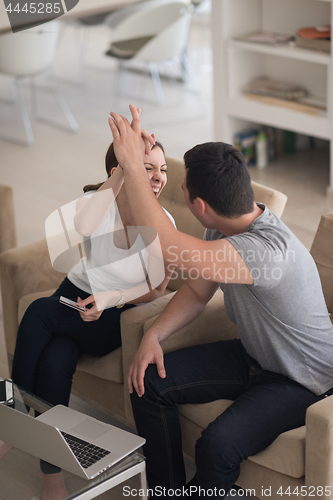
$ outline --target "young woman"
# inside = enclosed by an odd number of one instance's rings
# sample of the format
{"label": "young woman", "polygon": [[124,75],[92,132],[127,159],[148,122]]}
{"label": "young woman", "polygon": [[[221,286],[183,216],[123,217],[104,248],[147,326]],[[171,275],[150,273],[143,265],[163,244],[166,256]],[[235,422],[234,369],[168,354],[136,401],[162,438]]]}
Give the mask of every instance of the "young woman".
{"label": "young woman", "polygon": [[[111,144],[106,155],[106,168],[108,179],[103,183],[95,186],[89,185],[84,188],[85,195],[77,201],[74,223],[76,231],[85,237],[86,255],[73,267],[52,297],[39,298],[28,307],[19,327],[13,364],[12,379],[18,385],[54,405],[59,404],[68,405],[73,377],[78,361],[83,353],[95,356],[104,356],[121,346],[120,315],[126,309],[155,299],[164,292],[171,274],[165,269],[165,277],[156,288],[152,287],[149,278],[150,255],[144,253],[147,236],[134,226],[134,220],[128,204],[122,168],[118,164]],[[149,180],[154,193],[158,197],[167,181],[167,168],[162,145],[156,142],[144,159]],[[42,461],[43,487],[41,499],[56,500],[67,497],[67,493],[59,468]],[[59,302],[61,295],[85,305],[92,305],[81,313]],[[11,448],[0,442],[0,458]],[[139,239],[143,245],[135,251]],[[142,259],[146,262],[142,267]]]}

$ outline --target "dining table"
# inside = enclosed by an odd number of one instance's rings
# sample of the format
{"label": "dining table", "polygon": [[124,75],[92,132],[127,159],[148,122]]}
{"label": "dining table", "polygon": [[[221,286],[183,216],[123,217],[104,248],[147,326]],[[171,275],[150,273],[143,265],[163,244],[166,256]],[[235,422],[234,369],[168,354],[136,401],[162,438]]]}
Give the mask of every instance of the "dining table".
{"label": "dining table", "polygon": [[0,35],[7,32],[13,32],[25,30],[34,25],[44,23],[50,20],[57,18],[65,20],[80,18],[87,18],[104,14],[123,8],[142,1],[143,0],[50,0],[36,1],[16,0],[12,1],[8,0],[0,0]]}

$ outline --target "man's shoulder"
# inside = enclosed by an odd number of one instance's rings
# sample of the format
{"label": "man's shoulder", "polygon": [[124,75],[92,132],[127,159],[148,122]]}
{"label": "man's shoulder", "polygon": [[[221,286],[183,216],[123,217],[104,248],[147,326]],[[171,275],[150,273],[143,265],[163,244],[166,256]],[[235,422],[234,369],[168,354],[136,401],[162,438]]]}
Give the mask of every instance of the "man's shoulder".
{"label": "man's shoulder", "polygon": [[300,252],[306,249],[295,235],[272,211],[262,204],[258,204],[263,208],[263,212],[252,222],[249,225],[246,230],[241,233],[226,237],[226,236],[216,229],[206,229],[204,236],[205,241],[213,241],[226,238],[238,251],[250,248],[265,248],[265,251],[278,251],[283,253],[291,248]]}
{"label": "man's shoulder", "polygon": [[[259,203],[257,204],[262,208],[263,212],[255,219],[250,223],[246,230],[241,233],[232,236],[232,238],[244,235],[249,235],[262,234],[266,233],[266,236],[270,234],[285,232],[288,233],[292,233],[277,216],[263,204]],[[211,241],[216,240],[224,238],[231,238],[227,237],[217,229],[206,229],[204,236],[204,240]]]}

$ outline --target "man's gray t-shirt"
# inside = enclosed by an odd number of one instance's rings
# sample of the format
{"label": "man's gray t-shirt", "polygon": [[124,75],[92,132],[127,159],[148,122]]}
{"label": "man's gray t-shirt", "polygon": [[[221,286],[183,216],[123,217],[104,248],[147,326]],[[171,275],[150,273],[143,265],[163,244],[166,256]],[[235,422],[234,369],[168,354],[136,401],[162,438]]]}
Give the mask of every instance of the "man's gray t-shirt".
{"label": "man's gray t-shirt", "polygon": [[[333,326],[330,320],[324,298],[317,268],[309,252],[289,229],[266,206],[258,204],[263,210],[262,214],[251,223],[245,232],[226,238],[242,256],[250,270],[254,279],[254,285],[219,283],[224,293],[226,312],[231,320],[236,323],[241,341],[248,354],[258,361],[263,369],[282,374],[300,383],[318,396],[333,387]],[[217,230],[209,229],[205,233],[205,240],[215,240],[226,237]]]}

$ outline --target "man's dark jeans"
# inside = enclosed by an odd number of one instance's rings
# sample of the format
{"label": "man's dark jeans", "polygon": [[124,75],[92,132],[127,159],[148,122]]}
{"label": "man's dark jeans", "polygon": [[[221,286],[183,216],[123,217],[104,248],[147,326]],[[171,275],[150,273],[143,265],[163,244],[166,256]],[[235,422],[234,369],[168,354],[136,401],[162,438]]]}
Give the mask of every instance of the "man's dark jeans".
{"label": "man's dark jeans", "polygon": [[236,481],[239,475],[240,463],[249,457],[258,453],[269,445],[283,432],[304,425],[306,409],[310,406],[332,392],[317,396],[301,385],[282,375],[265,370],[252,358],[248,355],[239,340],[231,340],[191,347],[170,353],[165,355],[166,378],[162,379],[157,375],[156,365],[150,365],[146,371],[145,382],[145,394],[140,399],[135,392],[132,396],[132,404],[138,433],[147,440],[144,450],[147,461],[147,473],[149,488],[165,488],[165,491],[180,489],[185,485],[185,472],[182,452],[181,435],[177,405],[205,403],[220,399],[234,400],[233,404],[205,429],[196,444],[195,457],[197,472],[190,485],[216,491],[215,497],[223,498]]}

